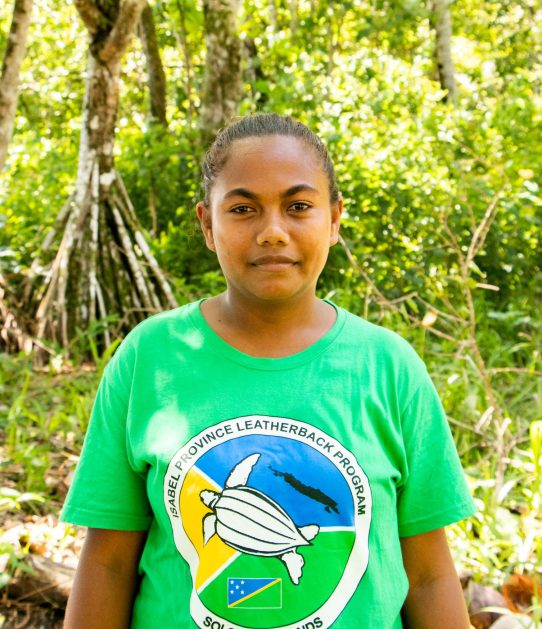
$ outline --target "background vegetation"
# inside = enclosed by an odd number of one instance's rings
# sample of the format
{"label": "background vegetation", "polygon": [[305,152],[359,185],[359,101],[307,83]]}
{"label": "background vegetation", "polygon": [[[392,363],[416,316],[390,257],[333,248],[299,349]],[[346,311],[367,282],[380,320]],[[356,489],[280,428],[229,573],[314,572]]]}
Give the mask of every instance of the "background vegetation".
{"label": "background vegetation", "polygon": [[[540,579],[542,564],[542,529],[540,511],[542,428],[542,79],[542,10],[536,0],[454,1],[450,7],[453,29],[451,42],[457,92],[453,103],[435,72],[434,5],[417,0],[354,0],[346,2],[245,0],[239,7],[235,34],[242,48],[238,112],[273,111],[294,115],[324,137],[333,155],[346,208],[341,243],[333,250],[319,292],[354,312],[393,329],[407,338],[424,358],[441,394],[479,511],[471,520],[451,528],[452,549],[459,567],[472,573],[476,581],[499,587],[512,572]],[[219,291],[225,283],[196,228],[193,208],[199,197],[199,168],[206,137],[202,122],[209,57],[203,6],[192,0],[158,0],[151,6],[166,80],[166,127],[150,117],[147,64],[140,38],[134,36],[123,59],[114,158],[140,222],[180,304]],[[50,264],[40,245],[75,186],[86,73],[87,34],[73,4],[36,0],[20,81],[20,96],[6,165],[0,176],[0,269],[21,319],[31,320],[34,312],[22,306],[24,287],[33,267]],[[0,508],[7,519],[57,512],[79,450],[100,372],[116,344],[103,344],[103,321],[98,318],[90,327],[74,330],[68,346],[43,338],[50,359],[46,368],[36,369],[26,355],[0,355],[0,423],[3,471]],[[30,546],[4,543],[6,582]],[[0,51],[6,47],[12,6],[0,6]],[[111,312],[108,323],[116,341],[122,335],[121,317]]]}

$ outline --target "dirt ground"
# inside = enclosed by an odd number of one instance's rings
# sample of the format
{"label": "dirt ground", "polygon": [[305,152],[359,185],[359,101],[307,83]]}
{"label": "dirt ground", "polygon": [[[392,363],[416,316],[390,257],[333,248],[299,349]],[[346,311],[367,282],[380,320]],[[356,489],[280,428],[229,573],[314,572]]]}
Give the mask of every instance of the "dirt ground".
{"label": "dirt ground", "polygon": [[4,597],[0,601],[0,625],[1,629],[61,629],[63,621],[64,614],[63,610],[40,606],[34,603],[13,602]]}
{"label": "dirt ground", "polygon": [[52,515],[27,515],[21,514],[11,515],[2,524],[2,533],[0,537],[0,571],[4,586],[0,591],[0,629],[61,629],[64,611],[84,537],[84,530],[60,522]]}

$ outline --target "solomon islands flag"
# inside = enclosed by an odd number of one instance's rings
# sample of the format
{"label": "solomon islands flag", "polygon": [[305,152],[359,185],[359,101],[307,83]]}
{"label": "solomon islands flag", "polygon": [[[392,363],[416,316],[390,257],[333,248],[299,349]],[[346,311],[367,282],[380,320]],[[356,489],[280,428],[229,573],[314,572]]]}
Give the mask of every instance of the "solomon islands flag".
{"label": "solomon islands flag", "polygon": [[282,578],[227,578],[227,584],[228,588],[227,592],[228,608],[234,607],[256,609],[269,609],[282,607]]}

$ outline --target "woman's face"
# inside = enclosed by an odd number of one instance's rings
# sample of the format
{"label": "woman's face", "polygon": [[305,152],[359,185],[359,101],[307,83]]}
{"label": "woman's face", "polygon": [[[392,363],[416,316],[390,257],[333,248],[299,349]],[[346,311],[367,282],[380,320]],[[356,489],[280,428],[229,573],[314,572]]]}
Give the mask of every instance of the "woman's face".
{"label": "woman's face", "polygon": [[325,264],[330,246],[337,242],[342,201],[330,204],[328,179],[315,150],[300,139],[289,136],[264,136],[234,141],[230,149],[227,161],[212,187],[208,208],[202,203],[198,204],[197,210],[208,248],[215,251],[228,284],[228,295],[251,301],[282,302],[313,296],[318,278]]}

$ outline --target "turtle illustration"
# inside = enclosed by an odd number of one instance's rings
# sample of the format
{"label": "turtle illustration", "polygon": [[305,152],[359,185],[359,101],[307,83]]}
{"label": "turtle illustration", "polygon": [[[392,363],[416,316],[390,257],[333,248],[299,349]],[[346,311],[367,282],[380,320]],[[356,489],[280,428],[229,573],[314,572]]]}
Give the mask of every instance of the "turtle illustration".
{"label": "turtle illustration", "polygon": [[279,558],[284,564],[293,583],[297,585],[301,577],[304,559],[297,551],[298,547],[311,545],[311,541],[319,532],[319,526],[314,524],[297,527],[292,519],[280,505],[259,490],[246,486],[250,473],[261,456],[257,452],[241,460],[231,471],[221,494],[211,490],[200,491],[200,499],[214,513],[208,513],[202,520],[204,545],[216,534],[225,543],[236,550],[249,555]]}

